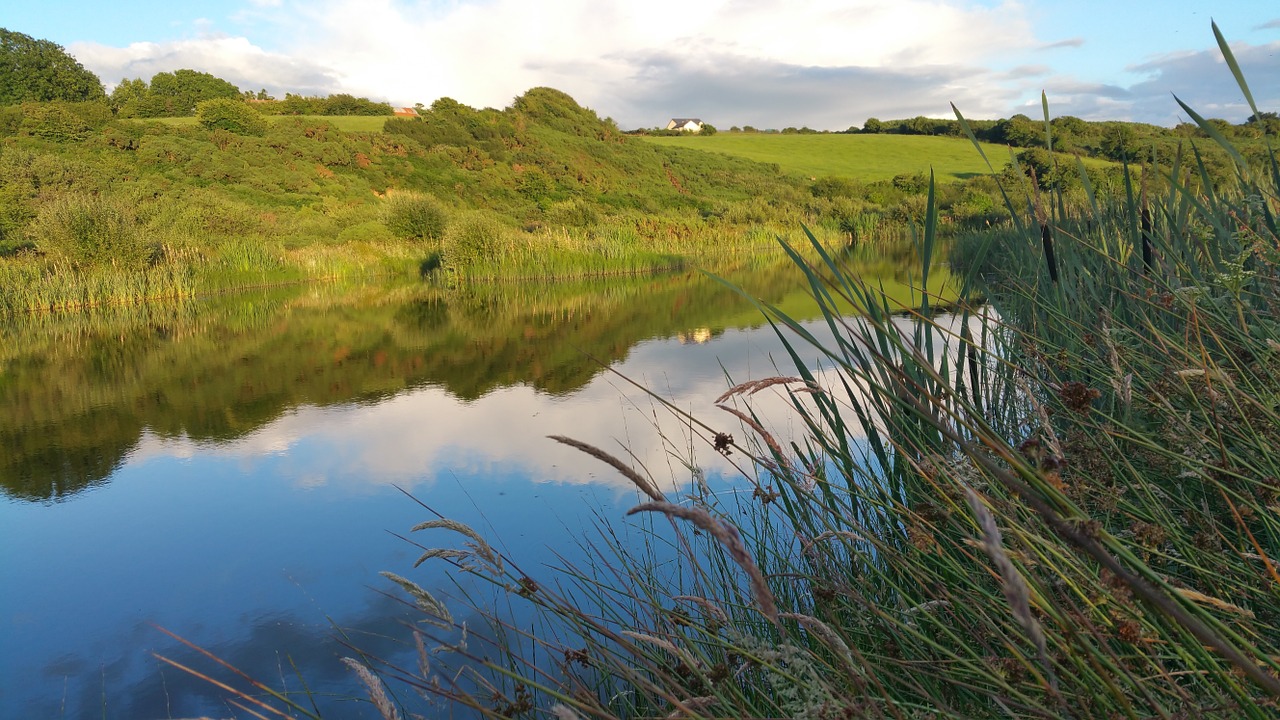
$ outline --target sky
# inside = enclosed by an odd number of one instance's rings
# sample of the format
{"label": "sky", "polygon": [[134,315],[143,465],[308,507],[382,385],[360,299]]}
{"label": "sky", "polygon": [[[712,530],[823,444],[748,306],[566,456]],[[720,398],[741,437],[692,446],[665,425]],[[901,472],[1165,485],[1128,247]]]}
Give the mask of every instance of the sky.
{"label": "sky", "polygon": [[1241,123],[1251,112],[1222,57],[1211,29],[1212,18],[1228,39],[1261,111],[1280,111],[1280,3],[1268,0],[861,0],[323,0],[46,0],[3,4],[0,27],[60,44],[111,88],[123,78],[149,79],[157,72],[188,68],[212,73],[246,90],[321,95],[344,92],[405,107],[447,96],[472,107],[504,108],[531,87],[556,87],[625,129],[664,125],[671,117],[696,117],[720,127],[845,129],[873,118],[952,117],[951,102],[969,118],[1042,117],[1041,92],[1047,94],[1051,115],[1171,125],[1187,120],[1174,95],[1203,115]]}

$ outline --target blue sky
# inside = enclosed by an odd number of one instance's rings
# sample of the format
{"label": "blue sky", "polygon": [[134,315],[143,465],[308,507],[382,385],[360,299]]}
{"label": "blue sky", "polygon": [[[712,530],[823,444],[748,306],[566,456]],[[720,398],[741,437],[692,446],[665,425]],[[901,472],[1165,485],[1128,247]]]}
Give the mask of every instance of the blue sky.
{"label": "blue sky", "polygon": [[1039,92],[1046,90],[1053,114],[1174,124],[1182,119],[1172,92],[1207,116],[1242,121],[1249,113],[1221,58],[1210,29],[1210,13],[1230,40],[1262,109],[1280,110],[1280,4],[1269,0],[1207,2],[1187,0],[962,1],[956,0],[703,0],[672,7],[646,0],[195,0],[184,2],[47,0],[7,4],[0,12],[0,27],[57,42],[111,86],[119,80],[187,67],[214,73],[246,89],[313,94],[349,92],[405,106],[447,96],[476,107],[503,107],[531,86],[555,86],[626,128],[663,124],[671,116],[698,116],[719,126],[846,128],[872,117],[948,116],[951,101],[973,118],[1039,114]]}

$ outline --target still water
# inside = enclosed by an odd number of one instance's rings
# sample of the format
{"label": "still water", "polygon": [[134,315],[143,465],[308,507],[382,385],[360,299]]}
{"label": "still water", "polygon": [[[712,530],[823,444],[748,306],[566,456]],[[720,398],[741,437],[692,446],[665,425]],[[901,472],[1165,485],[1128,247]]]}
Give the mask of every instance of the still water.
{"label": "still water", "polygon": [[[525,567],[536,570],[558,553],[569,558],[596,518],[617,518],[637,500],[636,490],[599,462],[544,437],[565,434],[625,457],[627,447],[668,491],[687,486],[689,455],[722,493],[744,486],[732,465],[609,367],[730,432],[742,432],[736,420],[712,406],[730,382],[795,372],[758,310],[713,280],[690,274],[575,285],[482,287],[461,291],[413,285],[303,287],[83,315],[21,319],[0,327],[0,718],[166,718],[243,716],[211,685],[162,663],[156,655],[207,668],[208,664],[159,630],[165,627],[272,685],[298,690],[303,681],[333,717],[373,717],[367,706],[343,699],[362,693],[337,658],[350,654],[339,635],[376,654],[401,651],[411,617],[379,571],[392,570],[430,588],[448,588],[440,567],[410,567],[420,551],[395,535],[432,516],[404,493],[481,531]],[[740,269],[732,278],[753,294],[803,314],[796,271],[785,265]]]}

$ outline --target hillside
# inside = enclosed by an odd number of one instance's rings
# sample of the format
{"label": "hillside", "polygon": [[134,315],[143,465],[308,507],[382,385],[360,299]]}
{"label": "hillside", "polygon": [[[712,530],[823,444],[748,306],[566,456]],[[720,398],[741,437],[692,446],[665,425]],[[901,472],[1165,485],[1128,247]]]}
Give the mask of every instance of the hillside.
{"label": "hillside", "polygon": [[[947,233],[1004,222],[1009,214],[995,179],[967,140],[897,135],[809,135],[725,133],[707,137],[647,138],[630,136],[560,91],[534,87],[503,110],[471,108],[443,97],[415,118],[262,116],[251,103],[226,97],[202,102],[193,118],[124,119],[103,102],[30,102],[0,108],[0,313],[137,302],[141,298],[185,296],[244,286],[372,273],[423,273],[450,285],[486,278],[558,278],[668,270],[774,250],[778,234],[795,234],[803,223],[829,243],[873,242],[881,253],[910,255],[910,225],[923,221],[930,166],[940,177],[937,202]],[[1014,167],[1007,148],[987,146],[1001,182],[1016,195],[1029,195],[1031,168],[1040,186],[1082,200],[1083,192],[1073,158],[1036,148],[1022,150]],[[1123,188],[1118,166],[1094,163],[1088,172],[1094,189]]]}

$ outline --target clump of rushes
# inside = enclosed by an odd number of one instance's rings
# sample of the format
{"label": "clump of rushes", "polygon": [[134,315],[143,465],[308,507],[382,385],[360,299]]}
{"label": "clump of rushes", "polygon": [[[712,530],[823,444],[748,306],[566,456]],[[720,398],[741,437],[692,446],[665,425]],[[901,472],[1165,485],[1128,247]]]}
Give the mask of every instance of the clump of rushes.
{"label": "clump of rushes", "polygon": [[[1150,197],[1150,229],[1130,189],[1117,199],[1091,193],[1082,207],[1055,196],[1042,217],[1013,210],[1037,204],[1009,197],[1013,226],[963,240],[968,270],[953,275],[962,299],[985,295],[991,306],[961,303],[955,315],[939,316],[927,269],[936,238],[936,212],[926,211],[916,310],[904,318],[814,241],[813,262],[785,243],[836,336],[825,344],[779,309],[761,304],[795,361],[797,374],[764,386],[789,400],[800,435],[790,442],[764,437],[748,383],[721,397],[743,422],[733,458],[761,492],[730,501],[700,490],[699,473],[687,498],[653,499],[654,482],[623,463],[653,509],[669,518],[674,541],[658,523],[639,526],[651,541],[636,549],[603,532],[589,568],[567,568],[557,582],[534,581],[508,562],[460,565],[543,615],[545,631],[529,636],[490,614],[499,644],[453,651],[468,669],[377,667],[385,679],[491,716],[566,717],[1027,718],[1274,718],[1280,710],[1280,409],[1278,285],[1280,281],[1280,170],[1273,150],[1264,168],[1238,164],[1235,186],[1209,187],[1194,146],[1166,166],[1144,168],[1167,177],[1167,195]],[[721,432],[695,417],[682,417],[710,453]],[[1053,279],[1045,265],[1042,223],[1054,237]],[[801,359],[817,352],[829,371],[816,376]],[[461,672],[477,679],[477,691],[449,681]],[[1235,59],[1218,35],[1227,64],[1240,77]],[[1211,137],[1214,127],[1186,108]]]}

